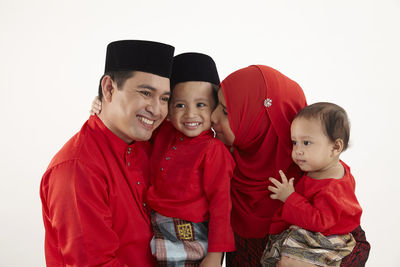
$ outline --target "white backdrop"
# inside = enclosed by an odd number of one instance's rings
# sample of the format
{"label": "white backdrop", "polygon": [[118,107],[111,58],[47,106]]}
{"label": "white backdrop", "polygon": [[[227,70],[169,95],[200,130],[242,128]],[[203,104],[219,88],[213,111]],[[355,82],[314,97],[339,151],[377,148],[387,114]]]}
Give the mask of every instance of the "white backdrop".
{"label": "white backdrop", "polygon": [[93,1],[36,1],[0,0],[0,112],[1,116],[0,147],[0,266],[45,266],[43,246],[44,235],[39,194],[39,185],[41,177],[52,157],[73,134],[78,131],[87,118],[90,104],[97,91],[98,82],[104,70],[105,48],[110,41],[121,39],[146,39],[164,42],[174,45],[177,53],[194,51],[210,54],[216,61],[222,78],[237,69],[252,64],[264,64],[276,68],[299,83],[304,90],[309,102],[332,101],[347,109],[352,125],[351,146],[342,157],[351,167],[357,182],[357,194],[363,209],[362,223],[372,247],[367,266],[398,266],[399,212],[397,205],[400,201],[399,176],[395,167],[399,162],[399,122],[400,0],[360,1],[345,0],[221,1],[107,1],[101,0]]}

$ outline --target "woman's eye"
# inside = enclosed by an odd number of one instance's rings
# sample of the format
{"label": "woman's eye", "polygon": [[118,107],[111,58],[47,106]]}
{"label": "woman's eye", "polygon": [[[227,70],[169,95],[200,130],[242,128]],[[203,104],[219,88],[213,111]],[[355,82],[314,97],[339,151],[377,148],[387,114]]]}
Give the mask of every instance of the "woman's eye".
{"label": "woman's eye", "polygon": [[305,146],[310,145],[312,143],[309,141],[305,141],[303,142]]}
{"label": "woman's eye", "polygon": [[224,115],[228,115],[227,111],[224,109],[222,109],[222,111]]}
{"label": "woman's eye", "polygon": [[182,104],[179,103],[174,106],[177,108],[184,108],[185,106],[186,105]]}

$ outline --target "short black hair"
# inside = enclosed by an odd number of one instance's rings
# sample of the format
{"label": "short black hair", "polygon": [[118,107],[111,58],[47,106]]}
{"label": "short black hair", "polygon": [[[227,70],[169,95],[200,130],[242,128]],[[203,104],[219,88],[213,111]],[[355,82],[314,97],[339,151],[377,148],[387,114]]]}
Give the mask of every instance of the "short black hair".
{"label": "short black hair", "polygon": [[311,105],[307,106],[298,112],[294,119],[298,118],[315,119],[319,119],[324,129],[325,133],[332,142],[335,142],[338,138],[342,139],[344,144],[343,151],[347,149],[349,141],[350,135],[350,123],[346,112],[343,108],[338,105],[332,103],[326,102],[318,102]]}
{"label": "short black hair", "polygon": [[117,86],[118,89],[122,88],[122,87],[127,79],[132,78],[135,72],[136,71],[109,71],[111,72],[106,72],[101,78],[99,83],[98,94],[98,98],[102,101],[103,96],[101,83],[103,78],[107,75],[110,76],[113,81],[116,82]]}

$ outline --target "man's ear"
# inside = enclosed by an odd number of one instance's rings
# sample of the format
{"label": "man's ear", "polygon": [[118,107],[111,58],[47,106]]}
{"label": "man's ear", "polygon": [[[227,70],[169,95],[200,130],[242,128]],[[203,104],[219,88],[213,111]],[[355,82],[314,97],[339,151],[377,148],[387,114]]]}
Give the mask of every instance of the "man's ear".
{"label": "man's ear", "polygon": [[102,78],[101,84],[103,96],[104,101],[109,102],[111,102],[113,93],[116,86],[114,82],[111,77],[112,76],[106,75]]}
{"label": "man's ear", "polygon": [[333,144],[333,148],[332,153],[333,156],[338,156],[342,152],[344,147],[344,143],[342,139],[340,138],[339,138],[335,140]]}

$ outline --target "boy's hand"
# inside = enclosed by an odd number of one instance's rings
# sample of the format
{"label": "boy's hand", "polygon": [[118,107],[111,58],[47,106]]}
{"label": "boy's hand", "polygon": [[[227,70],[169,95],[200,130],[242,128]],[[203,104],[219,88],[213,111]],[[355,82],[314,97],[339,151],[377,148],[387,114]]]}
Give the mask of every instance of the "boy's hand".
{"label": "boy's hand", "polygon": [[200,267],[221,267],[222,261],[222,252],[208,252],[206,256],[202,261],[200,265]]}
{"label": "boy's hand", "polygon": [[289,182],[281,169],[279,172],[282,179],[282,183],[281,183],[277,180],[275,178],[271,177],[268,179],[276,186],[274,187],[272,186],[268,186],[268,190],[269,190],[273,193],[269,196],[273,199],[278,199],[284,202],[285,202],[288,197],[295,191],[294,188],[293,184],[294,178],[290,178]]}
{"label": "boy's hand", "polygon": [[102,108],[102,104],[98,97],[99,96],[96,96],[93,101],[92,103],[91,110],[89,111],[91,116],[92,115],[97,114],[97,115],[100,114]]}

